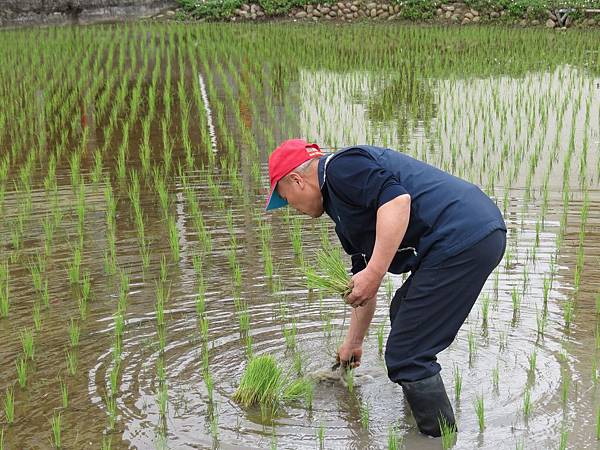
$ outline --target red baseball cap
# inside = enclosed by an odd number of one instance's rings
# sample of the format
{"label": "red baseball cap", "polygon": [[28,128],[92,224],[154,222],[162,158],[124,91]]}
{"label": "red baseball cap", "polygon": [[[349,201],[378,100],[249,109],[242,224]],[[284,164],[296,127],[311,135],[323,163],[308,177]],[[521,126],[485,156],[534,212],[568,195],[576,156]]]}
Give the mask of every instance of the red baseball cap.
{"label": "red baseball cap", "polygon": [[276,190],[277,183],[290,172],[303,163],[313,158],[323,156],[322,152],[318,145],[313,143],[309,143],[301,139],[291,139],[283,142],[274,150],[269,159],[270,193],[267,199],[265,210],[270,210],[282,207],[289,203],[280,197]]}

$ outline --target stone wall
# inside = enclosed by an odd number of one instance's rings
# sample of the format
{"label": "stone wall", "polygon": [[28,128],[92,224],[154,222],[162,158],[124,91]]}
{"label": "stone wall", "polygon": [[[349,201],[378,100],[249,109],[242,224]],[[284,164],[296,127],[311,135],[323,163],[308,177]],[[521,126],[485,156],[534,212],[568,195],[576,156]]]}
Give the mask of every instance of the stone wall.
{"label": "stone wall", "polygon": [[[469,7],[460,1],[441,4],[434,14],[432,18],[424,21],[432,23],[453,24],[465,25],[480,23],[502,23],[523,26],[544,26],[550,28],[564,28],[574,25],[592,27],[600,25],[600,14],[592,12],[584,13],[574,20],[572,14],[561,15],[558,11],[546,10],[543,14],[533,17],[528,12],[521,17],[509,17],[508,11],[499,6],[479,11]],[[402,13],[402,8],[400,4],[383,1],[361,0],[351,0],[334,3],[310,4],[300,8],[293,8],[287,16],[293,20],[326,21],[341,21],[348,22],[372,19],[382,21],[407,20]],[[263,20],[268,17],[258,4],[247,3],[234,11],[234,15],[230,20],[234,21],[247,20]]]}
{"label": "stone wall", "polygon": [[46,24],[85,23],[103,21],[115,21],[154,16],[160,12],[177,6],[177,0],[0,0],[0,26],[15,25]]}

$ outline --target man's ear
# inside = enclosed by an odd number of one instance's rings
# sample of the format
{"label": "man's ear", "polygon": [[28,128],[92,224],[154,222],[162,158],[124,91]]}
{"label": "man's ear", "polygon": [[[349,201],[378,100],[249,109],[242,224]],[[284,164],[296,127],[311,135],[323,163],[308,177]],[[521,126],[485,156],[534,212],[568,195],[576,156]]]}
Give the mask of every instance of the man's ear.
{"label": "man's ear", "polygon": [[304,180],[301,175],[296,172],[290,172],[292,173],[288,174],[289,180],[290,182],[299,184],[301,188],[304,184]]}

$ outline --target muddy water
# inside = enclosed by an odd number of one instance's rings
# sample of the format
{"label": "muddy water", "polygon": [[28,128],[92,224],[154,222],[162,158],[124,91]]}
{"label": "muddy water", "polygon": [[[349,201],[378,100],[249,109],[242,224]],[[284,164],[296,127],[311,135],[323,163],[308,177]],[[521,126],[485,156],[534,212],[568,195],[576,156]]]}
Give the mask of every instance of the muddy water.
{"label": "muddy water", "polygon": [[[15,423],[3,424],[5,448],[49,448],[52,444],[51,417],[62,413],[63,448],[97,448],[109,438],[113,448],[316,448],[320,426],[324,429],[324,448],[386,448],[391,426],[409,449],[441,448],[441,443],[419,435],[399,387],[389,382],[374,332],[381,323],[388,332],[388,289],[384,285],[352,393],[336,376],[326,377],[350,314],[339,299],[308,291],[290,240],[294,220],[301,220],[303,256],[309,262],[321,244],[322,226],[335,243],[328,219],[305,219],[285,210],[263,215],[267,155],[273,142],[291,136],[306,136],[330,149],[361,141],[397,148],[481,185],[499,203],[509,227],[507,257],[490,277],[477,304],[452,345],[439,356],[448,392],[456,411],[460,431],[455,448],[557,448],[563,434],[570,448],[596,448],[596,419],[600,404],[593,374],[598,356],[596,298],[600,290],[599,78],[577,64],[537,64],[512,76],[504,70],[484,67],[476,78],[468,68],[421,76],[421,85],[409,85],[420,101],[410,101],[386,68],[352,67],[352,57],[338,70],[313,68],[319,57],[296,70],[281,70],[267,53],[248,61],[234,44],[198,53],[213,63],[214,73],[194,74],[186,58],[183,69],[174,59],[173,90],[181,70],[189,93],[202,80],[202,96],[193,108],[189,132],[197,158],[192,168],[181,165],[198,201],[212,241],[212,250],[204,254],[185,198],[182,179],[173,168],[168,184],[181,252],[178,261],[169,257],[168,230],[152,185],[142,183],[140,198],[151,251],[149,268],[143,268],[127,186],[116,179],[115,160],[123,134],[119,126],[106,147],[103,174],[108,176],[117,199],[116,244],[119,271],[128,275],[127,304],[119,372],[114,430],[109,430],[106,400],[114,367],[115,319],[120,288],[120,276],[106,273],[103,256],[108,244],[104,184],[92,182],[94,153],[103,146],[108,117],[91,106],[84,108],[90,137],[82,157],[86,209],[83,236],[82,268],[90,274],[92,289],[87,314],[82,318],[78,308],[79,290],[68,283],[67,269],[78,234],[69,158],[62,158],[56,166],[57,189],[53,194],[43,187],[48,160],[42,155],[33,173],[30,194],[14,188],[24,157],[17,159],[9,174],[0,226],[1,261],[9,260],[10,318],[0,319],[0,398],[14,384]],[[304,374],[319,374],[311,410],[301,403],[283,404],[275,415],[263,415],[259,409],[244,410],[231,399],[246,364],[246,341],[237,322],[236,301],[247,302],[254,354],[270,353],[289,371],[298,353]],[[22,353],[19,332],[34,325],[32,309],[39,298],[28,267],[37,254],[46,254],[41,220],[58,209],[63,215],[45,260],[50,306],[41,310],[41,328],[35,335],[36,353],[25,390],[18,386],[15,364]],[[208,362],[215,385],[214,406],[210,406],[203,370],[203,340],[196,311],[197,276],[193,256],[202,255],[208,325]],[[161,352],[156,323],[156,286],[165,254],[170,295],[166,305],[166,345]],[[234,140],[244,195],[239,195],[226,169],[211,162],[209,152],[215,152],[217,162],[230,156],[227,139]],[[273,227],[274,279],[265,276],[259,224],[265,221]],[[81,326],[76,375],[67,373],[68,327],[71,317]],[[160,121],[167,107],[160,99],[150,135],[154,165],[160,165],[163,144]],[[168,133],[174,144],[173,161],[184,161],[177,101]],[[139,122],[130,129],[128,169],[142,170],[137,150],[141,132]],[[242,289],[234,287],[229,261],[231,234],[235,235],[242,276]],[[182,41],[202,49],[202,38],[214,38],[219,27],[197,27]],[[261,183],[252,178],[252,154],[240,122],[260,150]],[[14,248],[13,231],[29,198],[32,207],[27,211],[21,249]],[[157,366],[164,366],[168,396],[166,413],[161,415]],[[131,28],[131,36],[168,36],[168,28]],[[480,431],[473,404],[478,395],[485,399],[485,429]],[[288,349],[281,328],[296,322],[296,349]],[[544,280],[553,279],[546,303],[547,321],[542,335],[537,322],[544,311]],[[59,379],[68,385],[69,406],[62,408]],[[565,325],[565,303],[575,298],[572,323]],[[209,175],[218,181],[224,209],[209,186]],[[81,138],[81,127],[74,126],[67,155]],[[462,373],[462,392],[457,399],[453,371]],[[369,407],[369,427],[361,426],[360,407]],[[523,407],[526,389],[530,394],[532,412],[525,418]],[[400,288],[404,276],[390,276],[385,284]],[[257,30],[243,27],[238,30],[248,40]],[[584,204],[589,204],[588,217],[580,234]],[[278,29],[263,28],[259,37],[266,39]],[[7,133],[1,148],[8,154],[11,134]],[[81,110],[72,111],[71,123],[79,123]],[[232,233],[228,229],[226,211],[232,211]],[[223,28],[223,41],[233,38],[229,29]],[[98,34],[113,33],[114,29],[94,28]],[[216,408],[217,429],[210,429]],[[521,299],[519,308],[513,307],[513,296]],[[174,30],[185,37],[185,26]],[[427,51],[414,57],[427,60]],[[488,302],[487,322],[482,308]],[[576,287],[576,269],[582,275]],[[517,66],[529,66],[525,58]]]}

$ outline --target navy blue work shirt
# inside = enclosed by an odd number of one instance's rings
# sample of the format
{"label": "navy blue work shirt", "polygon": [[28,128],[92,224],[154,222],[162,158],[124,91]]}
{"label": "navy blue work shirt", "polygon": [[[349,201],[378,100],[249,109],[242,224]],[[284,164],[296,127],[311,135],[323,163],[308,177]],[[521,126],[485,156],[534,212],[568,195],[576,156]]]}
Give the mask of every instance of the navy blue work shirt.
{"label": "navy blue work shirt", "polygon": [[322,193],[324,210],[336,224],[335,229],[344,249],[352,257],[352,272],[356,273],[365,268],[373,252],[375,241],[377,211],[380,206],[400,195],[408,193],[411,197],[410,216],[407,231],[387,271],[394,273],[402,273],[415,270],[423,261],[432,266],[470,247],[496,229],[507,230],[501,213],[495,203],[475,185],[395,150],[365,145],[358,145],[321,157],[318,164],[318,175]]}

